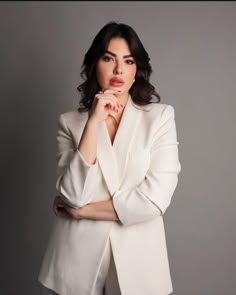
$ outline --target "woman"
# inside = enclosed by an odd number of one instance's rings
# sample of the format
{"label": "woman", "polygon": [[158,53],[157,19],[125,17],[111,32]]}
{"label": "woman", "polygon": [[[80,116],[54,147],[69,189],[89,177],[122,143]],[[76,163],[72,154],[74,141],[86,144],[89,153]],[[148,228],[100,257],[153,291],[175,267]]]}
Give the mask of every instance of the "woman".
{"label": "woman", "polygon": [[50,294],[73,295],[166,295],[172,293],[172,284],[169,268],[163,219],[163,215],[169,205],[176,186],[181,168],[178,156],[178,145],[176,133],[174,108],[170,105],[160,103],[160,98],[149,80],[152,71],[148,55],[135,31],[128,25],[112,22],[105,25],[96,36],[84,59],[82,75],[86,79],[78,88],[82,96],[79,110],[65,113],[59,116],[58,145],[57,159],[58,163],[56,187],[60,195],[54,200],[54,211],[57,216],[39,275],[39,281],[45,286],[44,291]]}

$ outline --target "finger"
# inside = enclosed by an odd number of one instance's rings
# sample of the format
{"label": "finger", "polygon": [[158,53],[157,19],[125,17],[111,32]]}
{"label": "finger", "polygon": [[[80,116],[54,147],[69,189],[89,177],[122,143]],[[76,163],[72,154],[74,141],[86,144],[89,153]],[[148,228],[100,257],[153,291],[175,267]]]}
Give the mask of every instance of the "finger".
{"label": "finger", "polygon": [[118,112],[118,107],[116,102],[110,97],[106,98],[108,97],[102,97],[104,98],[99,98],[100,102],[105,109],[110,111],[111,110]]}
{"label": "finger", "polygon": [[109,94],[101,94],[103,95],[98,95],[97,99],[101,101],[102,102],[104,106],[108,104],[110,105],[113,110],[118,111],[119,106],[119,102],[117,100],[113,95]]}
{"label": "finger", "polygon": [[121,90],[110,89],[108,88],[106,89],[102,89],[101,92],[104,93],[108,93],[117,94],[121,92]]}
{"label": "finger", "polygon": [[59,212],[60,208],[64,207],[64,206],[63,202],[64,203],[61,198],[60,196],[56,196],[53,203],[53,210],[56,216],[60,215],[59,214]]}
{"label": "finger", "polygon": [[59,214],[65,211],[65,206],[63,205],[64,206],[59,205],[61,206],[56,206],[52,209],[54,209],[54,214],[55,212],[56,216],[59,216]]}
{"label": "finger", "polygon": [[100,94],[105,94],[103,95],[107,94],[111,94],[112,96],[115,100],[119,106],[122,106],[119,101],[117,97],[116,98],[116,94],[120,93],[121,92],[120,90],[108,89],[102,89],[102,90],[97,93]]}
{"label": "finger", "polygon": [[100,102],[103,106],[109,103],[110,105],[111,103],[113,107],[114,105],[115,107],[116,103],[115,99],[111,97],[106,95],[106,96],[103,94],[99,95],[101,94],[98,94],[95,96],[99,103]]}
{"label": "finger", "polygon": [[53,210],[56,216],[60,215],[59,214],[59,211],[58,211],[56,206],[53,206]]}
{"label": "finger", "polygon": [[122,106],[119,101],[115,94],[117,94],[122,91],[118,90],[108,89],[106,89],[101,93],[106,94],[112,94],[112,96],[115,100],[119,106]]}

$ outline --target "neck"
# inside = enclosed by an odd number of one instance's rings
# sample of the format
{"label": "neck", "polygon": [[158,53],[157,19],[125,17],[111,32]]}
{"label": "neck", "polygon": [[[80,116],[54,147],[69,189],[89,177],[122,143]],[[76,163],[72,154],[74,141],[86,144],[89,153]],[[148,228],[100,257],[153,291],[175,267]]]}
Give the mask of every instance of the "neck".
{"label": "neck", "polygon": [[126,105],[129,98],[129,93],[123,93],[119,94],[116,94],[117,97],[120,103],[124,106]]}

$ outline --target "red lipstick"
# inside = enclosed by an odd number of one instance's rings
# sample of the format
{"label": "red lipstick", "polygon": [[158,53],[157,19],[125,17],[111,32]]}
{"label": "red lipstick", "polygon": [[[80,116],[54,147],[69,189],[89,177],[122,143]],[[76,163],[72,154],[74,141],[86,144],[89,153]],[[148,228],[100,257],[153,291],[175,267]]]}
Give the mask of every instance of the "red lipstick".
{"label": "red lipstick", "polygon": [[113,86],[121,86],[125,83],[124,82],[121,78],[115,77],[114,77],[110,79],[110,85]]}

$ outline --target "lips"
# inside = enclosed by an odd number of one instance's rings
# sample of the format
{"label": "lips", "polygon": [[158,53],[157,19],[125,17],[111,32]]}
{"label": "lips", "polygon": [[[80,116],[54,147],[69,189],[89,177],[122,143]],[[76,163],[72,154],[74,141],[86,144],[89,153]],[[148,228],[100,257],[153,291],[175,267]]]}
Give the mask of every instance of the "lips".
{"label": "lips", "polygon": [[115,86],[121,86],[125,83],[124,82],[121,78],[115,77],[113,78],[111,78],[110,81],[110,85]]}

